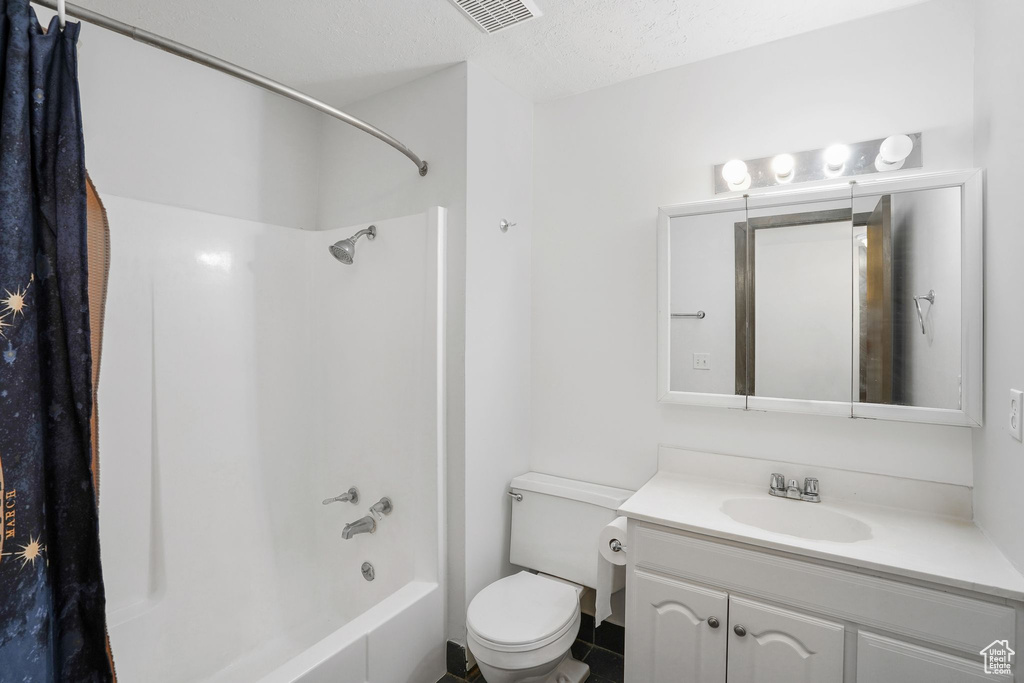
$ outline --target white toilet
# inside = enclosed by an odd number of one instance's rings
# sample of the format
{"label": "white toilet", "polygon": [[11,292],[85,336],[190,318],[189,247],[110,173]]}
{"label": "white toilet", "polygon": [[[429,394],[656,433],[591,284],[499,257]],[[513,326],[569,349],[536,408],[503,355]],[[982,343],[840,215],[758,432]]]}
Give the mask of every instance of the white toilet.
{"label": "white toilet", "polygon": [[[510,562],[537,572],[524,571],[489,584],[472,599],[467,612],[467,643],[487,683],[582,683],[589,675],[589,667],[571,657],[570,650],[580,627],[580,594],[585,586],[597,588],[599,570],[598,538],[602,529],[615,518],[618,507],[632,495],[631,491],[529,472],[511,481],[512,511]],[[611,589],[616,591],[624,585],[624,572],[618,566]]]}

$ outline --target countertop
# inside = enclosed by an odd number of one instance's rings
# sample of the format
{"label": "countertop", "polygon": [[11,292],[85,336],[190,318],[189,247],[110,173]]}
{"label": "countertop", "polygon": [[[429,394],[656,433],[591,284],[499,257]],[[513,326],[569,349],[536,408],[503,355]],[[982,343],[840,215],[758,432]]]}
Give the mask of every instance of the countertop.
{"label": "countertop", "polygon": [[[968,520],[906,509],[846,501],[829,501],[825,492],[821,503],[786,500],[770,496],[765,487],[670,472],[659,472],[620,507],[619,513],[629,518],[691,532],[829,561],[1024,602],[1024,577],[974,523]],[[766,530],[734,520],[723,511],[723,503],[735,498],[763,498],[779,505],[803,506],[809,516],[824,507],[861,521],[871,528],[871,538],[850,543],[807,539]]]}

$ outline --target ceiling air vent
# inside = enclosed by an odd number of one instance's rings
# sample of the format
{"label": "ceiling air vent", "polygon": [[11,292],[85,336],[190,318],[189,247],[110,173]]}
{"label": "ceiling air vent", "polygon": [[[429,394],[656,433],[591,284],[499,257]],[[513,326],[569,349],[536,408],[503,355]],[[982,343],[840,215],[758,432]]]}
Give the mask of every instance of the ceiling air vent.
{"label": "ceiling air vent", "polygon": [[478,27],[486,33],[494,33],[524,22],[541,15],[539,8],[530,0],[449,0],[457,7]]}

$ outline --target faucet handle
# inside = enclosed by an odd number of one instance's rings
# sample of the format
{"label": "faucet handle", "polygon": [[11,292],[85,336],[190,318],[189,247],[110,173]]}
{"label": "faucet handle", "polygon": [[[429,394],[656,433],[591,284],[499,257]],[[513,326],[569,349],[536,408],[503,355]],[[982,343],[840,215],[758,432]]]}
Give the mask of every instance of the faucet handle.
{"label": "faucet handle", "polygon": [[786,487],[786,481],[784,475],[780,473],[772,473],[771,478],[770,489],[777,491],[785,491]]}
{"label": "faucet handle", "polygon": [[389,497],[382,497],[379,501],[370,507],[370,514],[378,520],[382,519],[386,515],[390,515],[393,509],[393,505]]}
{"label": "faucet handle", "polygon": [[346,492],[336,497],[324,499],[321,505],[327,505],[336,502],[350,502],[354,504],[358,503],[359,496],[357,488],[353,486]]}
{"label": "faucet handle", "polygon": [[820,502],[819,487],[818,479],[809,477],[804,479],[804,486],[803,493],[801,497],[803,500],[811,502]]}

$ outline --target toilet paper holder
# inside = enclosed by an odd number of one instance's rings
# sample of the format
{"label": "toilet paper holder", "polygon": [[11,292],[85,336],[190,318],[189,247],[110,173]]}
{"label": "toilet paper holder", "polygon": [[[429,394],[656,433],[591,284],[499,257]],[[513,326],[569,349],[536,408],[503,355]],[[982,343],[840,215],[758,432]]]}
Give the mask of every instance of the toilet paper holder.
{"label": "toilet paper holder", "polygon": [[611,551],[616,553],[621,552],[626,553],[626,546],[617,539],[612,539],[609,543],[609,547]]}

